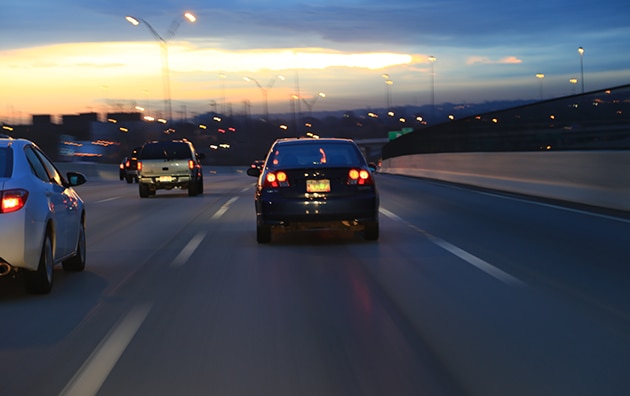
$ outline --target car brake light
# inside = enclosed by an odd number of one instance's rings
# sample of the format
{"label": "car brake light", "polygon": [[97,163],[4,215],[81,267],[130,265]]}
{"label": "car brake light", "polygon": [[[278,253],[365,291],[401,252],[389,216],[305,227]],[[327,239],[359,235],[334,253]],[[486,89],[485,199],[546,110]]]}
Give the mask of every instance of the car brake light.
{"label": "car brake light", "polygon": [[0,213],[8,213],[17,211],[24,207],[26,203],[28,196],[28,191],[19,189],[17,190],[11,190],[0,192],[1,198]]}
{"label": "car brake light", "polygon": [[143,162],[139,161],[137,163],[137,170],[140,171],[142,170],[142,163]]}
{"label": "car brake light", "polygon": [[288,177],[286,173],[282,171],[278,171],[276,172],[271,172],[267,173],[264,179],[263,186],[265,188],[274,187],[272,188],[283,187],[289,187]]}
{"label": "car brake light", "polygon": [[373,184],[370,172],[364,169],[353,169],[355,168],[349,170],[347,184],[352,185],[369,185]]}

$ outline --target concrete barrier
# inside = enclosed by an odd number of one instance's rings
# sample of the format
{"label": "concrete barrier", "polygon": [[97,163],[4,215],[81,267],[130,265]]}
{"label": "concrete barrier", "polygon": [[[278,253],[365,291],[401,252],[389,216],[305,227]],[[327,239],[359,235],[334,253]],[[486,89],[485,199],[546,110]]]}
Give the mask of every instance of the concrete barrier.
{"label": "concrete barrier", "polygon": [[391,158],[383,161],[381,172],[429,178],[530,195],[625,211],[630,211],[630,151],[572,151],[544,152],[477,153],[450,153],[411,155]]}

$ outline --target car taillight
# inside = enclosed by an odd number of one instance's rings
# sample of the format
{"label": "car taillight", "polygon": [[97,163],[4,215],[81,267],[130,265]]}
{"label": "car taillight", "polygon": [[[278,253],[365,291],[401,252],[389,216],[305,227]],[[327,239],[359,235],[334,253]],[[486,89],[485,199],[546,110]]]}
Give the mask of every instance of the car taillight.
{"label": "car taillight", "polygon": [[288,177],[286,173],[282,171],[278,171],[276,172],[270,172],[265,175],[263,183],[263,187],[265,188],[274,187],[272,188],[283,187],[289,187]]}
{"label": "car taillight", "polygon": [[373,180],[369,171],[365,169],[353,169],[355,168],[349,170],[348,174],[347,185],[368,185],[373,184]]}
{"label": "car taillight", "polygon": [[130,161],[129,160],[125,162],[127,163],[125,165],[128,169],[130,166]]}
{"label": "car taillight", "polygon": [[8,213],[17,211],[24,207],[26,203],[28,196],[28,191],[20,189],[11,190],[0,192],[1,199],[0,208],[0,213]]}
{"label": "car taillight", "polygon": [[189,160],[188,162],[188,166],[190,170],[193,170],[195,168],[195,164],[193,160]]}
{"label": "car taillight", "polygon": [[125,166],[122,162],[119,166],[119,167],[121,170],[125,168]]}
{"label": "car taillight", "polygon": [[140,171],[142,170],[142,163],[143,162],[139,161],[137,163],[137,170]]}

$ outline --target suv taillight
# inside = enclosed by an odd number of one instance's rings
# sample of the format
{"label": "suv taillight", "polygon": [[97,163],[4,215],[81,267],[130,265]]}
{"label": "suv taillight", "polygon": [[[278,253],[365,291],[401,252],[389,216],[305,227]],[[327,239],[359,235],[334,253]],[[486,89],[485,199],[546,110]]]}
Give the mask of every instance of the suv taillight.
{"label": "suv taillight", "polygon": [[263,184],[263,188],[267,188],[288,187],[289,185],[288,178],[287,174],[283,171],[277,171],[275,172],[268,172],[264,177]]}
{"label": "suv taillight", "polygon": [[141,161],[137,161],[137,171],[141,171],[142,169],[142,163]]}
{"label": "suv taillight", "polygon": [[369,185],[374,184],[370,173],[368,170],[359,168],[359,169],[352,168],[348,171],[348,175],[347,184],[350,185]]}
{"label": "suv taillight", "polygon": [[0,192],[1,201],[0,206],[0,213],[8,213],[17,211],[24,207],[26,203],[28,196],[28,191],[20,189],[10,190]]}

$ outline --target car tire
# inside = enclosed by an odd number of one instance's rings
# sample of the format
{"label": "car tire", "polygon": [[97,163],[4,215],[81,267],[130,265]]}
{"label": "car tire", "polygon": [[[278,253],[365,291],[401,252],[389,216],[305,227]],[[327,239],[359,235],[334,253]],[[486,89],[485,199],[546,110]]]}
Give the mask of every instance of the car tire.
{"label": "car tire", "polygon": [[126,182],[129,184],[132,184],[134,179],[135,178],[131,176],[127,176],[126,178]]}
{"label": "car tire", "polygon": [[271,240],[271,227],[266,225],[257,225],[256,232],[257,242],[260,243],[269,243]]}
{"label": "car tire", "polygon": [[86,247],[85,226],[82,221],[80,228],[79,236],[77,242],[76,255],[62,262],[62,266],[65,271],[71,271],[76,272],[83,271],[85,267],[86,259]]}
{"label": "car tire", "polygon": [[367,240],[373,241],[378,240],[379,236],[379,224],[376,220],[375,222],[370,222],[365,225],[364,235],[364,239]]}
{"label": "car tire", "polygon": [[142,199],[143,198],[149,197],[150,193],[149,188],[149,186],[143,183],[139,183],[139,195]]}
{"label": "car tire", "polygon": [[204,190],[203,178],[200,178],[198,184],[198,192],[199,194],[203,194]]}
{"label": "car tire", "polygon": [[29,293],[38,294],[46,294],[51,291],[53,282],[54,266],[52,243],[50,235],[47,233],[44,239],[42,250],[37,270],[33,271],[24,270],[24,276],[25,288]]}

